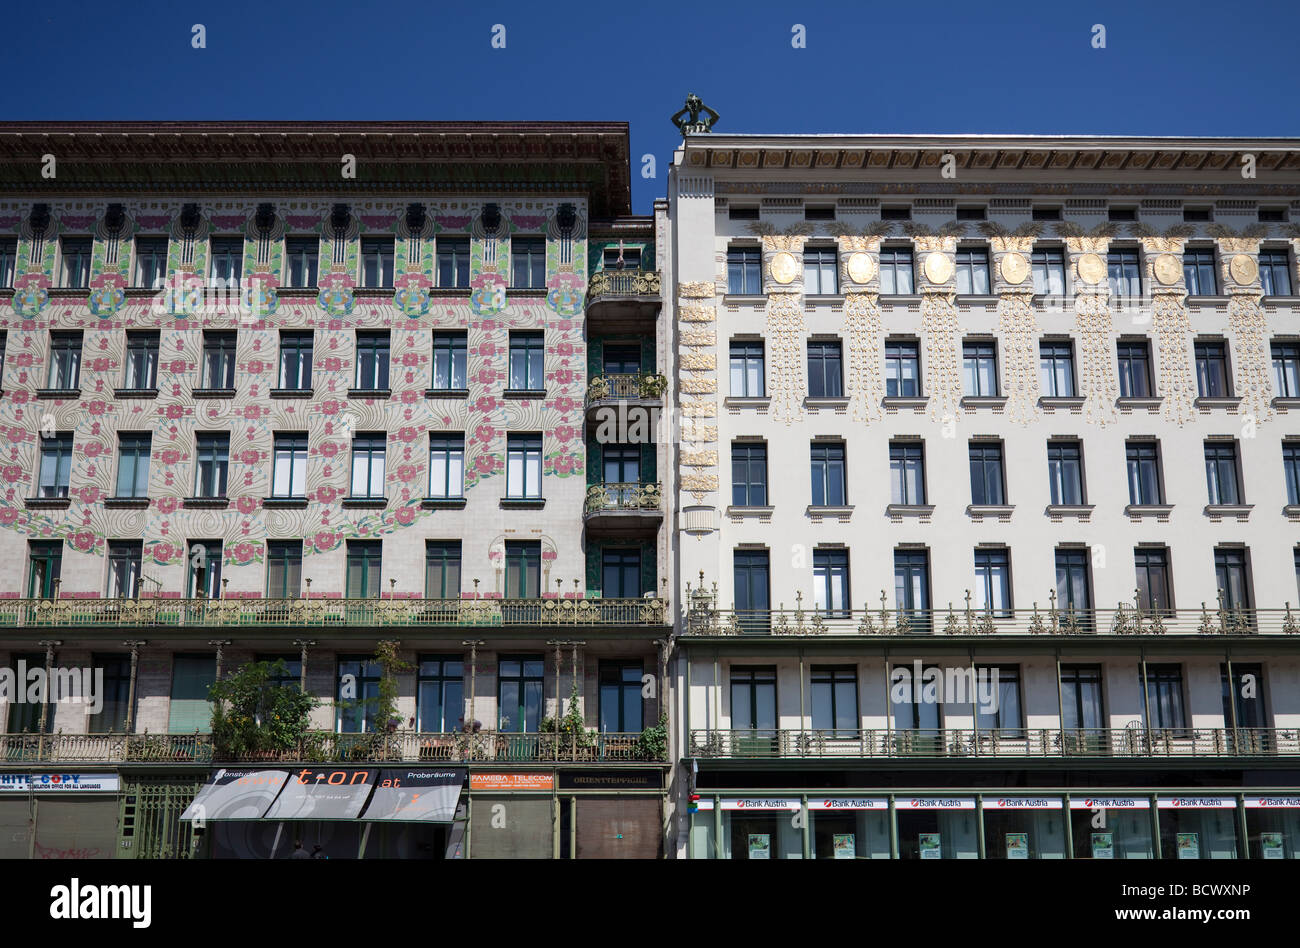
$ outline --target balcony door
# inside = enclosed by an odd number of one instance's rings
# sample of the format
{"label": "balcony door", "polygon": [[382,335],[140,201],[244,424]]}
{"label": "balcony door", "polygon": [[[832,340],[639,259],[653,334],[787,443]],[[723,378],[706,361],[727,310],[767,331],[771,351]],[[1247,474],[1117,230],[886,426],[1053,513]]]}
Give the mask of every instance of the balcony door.
{"label": "balcony door", "polygon": [[1099,753],[1105,746],[1104,714],[1101,665],[1062,665],[1060,675],[1063,753]]}
{"label": "balcony door", "polygon": [[777,736],[776,689],[776,669],[769,666],[743,666],[731,668],[731,716],[732,728],[735,733],[735,754],[743,757],[771,755],[775,753]]}

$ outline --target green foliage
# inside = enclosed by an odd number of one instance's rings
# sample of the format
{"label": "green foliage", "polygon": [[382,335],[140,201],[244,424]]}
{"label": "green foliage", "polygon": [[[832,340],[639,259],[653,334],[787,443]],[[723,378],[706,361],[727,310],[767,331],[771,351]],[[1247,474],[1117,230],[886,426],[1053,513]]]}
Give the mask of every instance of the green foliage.
{"label": "green foliage", "polygon": [[298,749],[309,732],[310,713],[319,705],[318,700],[297,687],[277,684],[276,678],[286,676],[289,671],[282,660],[273,663],[257,662],[246,664],[209,687],[209,700],[212,704],[211,728],[216,756],[227,759],[240,756],[289,752]]}
{"label": "green foliage", "polygon": [[656,725],[645,727],[641,733],[638,744],[639,757],[644,760],[666,760],[668,745],[668,719],[667,712],[662,712]]}
{"label": "green foliage", "polygon": [[397,656],[400,642],[393,640],[382,640],[377,643],[374,661],[382,668],[376,701],[376,709],[374,718],[376,730],[383,731],[390,724],[400,720],[397,711],[397,674],[414,669],[413,665]]}
{"label": "green foliage", "polygon": [[559,733],[563,748],[573,747],[584,748],[593,746],[594,742],[591,733],[587,730],[579,703],[580,694],[576,681],[571,690],[568,711],[557,721],[549,716],[539,723],[539,731],[543,733]]}

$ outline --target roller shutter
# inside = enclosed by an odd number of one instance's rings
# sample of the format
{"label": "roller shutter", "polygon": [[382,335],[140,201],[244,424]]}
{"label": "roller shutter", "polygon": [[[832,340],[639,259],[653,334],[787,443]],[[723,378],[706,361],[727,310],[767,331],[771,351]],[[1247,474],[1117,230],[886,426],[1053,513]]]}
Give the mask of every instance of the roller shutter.
{"label": "roller shutter", "polygon": [[116,854],[118,835],[119,800],[115,794],[109,797],[97,799],[60,799],[41,797],[36,800],[36,819],[34,851],[36,858],[113,858]]}
{"label": "roller shutter", "polygon": [[662,851],[662,828],[660,799],[656,797],[581,796],[576,798],[577,858],[622,859],[658,859]]}
{"label": "roller shutter", "polygon": [[472,858],[544,859],[553,857],[554,822],[552,798],[497,797],[474,797],[472,808],[470,850]]}
{"label": "roller shutter", "polygon": [[28,859],[31,854],[31,801],[25,795],[21,798],[0,800],[0,859]]}

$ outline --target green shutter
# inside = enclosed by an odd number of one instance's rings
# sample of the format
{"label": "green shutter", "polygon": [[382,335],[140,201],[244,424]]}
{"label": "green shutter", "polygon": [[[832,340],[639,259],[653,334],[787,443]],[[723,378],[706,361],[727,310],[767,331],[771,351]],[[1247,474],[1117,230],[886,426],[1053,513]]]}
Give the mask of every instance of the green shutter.
{"label": "green shutter", "polygon": [[208,700],[208,689],[215,681],[215,657],[206,655],[176,655],[173,660],[173,676],[169,716],[169,733],[209,732],[211,723],[211,710]]}

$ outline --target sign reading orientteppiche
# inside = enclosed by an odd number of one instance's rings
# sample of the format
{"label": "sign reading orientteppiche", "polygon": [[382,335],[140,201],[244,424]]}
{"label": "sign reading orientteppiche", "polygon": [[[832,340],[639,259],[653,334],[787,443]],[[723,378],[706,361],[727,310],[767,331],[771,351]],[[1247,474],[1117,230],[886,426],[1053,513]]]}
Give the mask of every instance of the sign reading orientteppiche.
{"label": "sign reading orientteppiche", "polygon": [[371,768],[361,769],[319,767],[290,771],[287,782],[263,818],[269,820],[346,820],[356,818],[373,791],[379,771]]}
{"label": "sign reading orientteppiche", "polygon": [[424,769],[386,769],[382,771],[364,815],[365,820],[392,821],[452,822],[467,772],[466,768],[428,768]]}
{"label": "sign reading orientteppiche", "polygon": [[62,793],[75,792],[118,792],[120,787],[118,774],[86,773],[13,773],[0,775],[0,793],[9,792],[58,792]]}
{"label": "sign reading orientteppiche", "polygon": [[180,818],[185,821],[224,820],[256,820],[262,818],[288,780],[288,772],[283,770],[218,769],[203,787]]}
{"label": "sign reading orientteppiche", "polygon": [[566,790],[660,790],[662,786],[661,774],[657,771],[641,770],[611,770],[589,772],[561,771],[559,775],[559,788]]}

